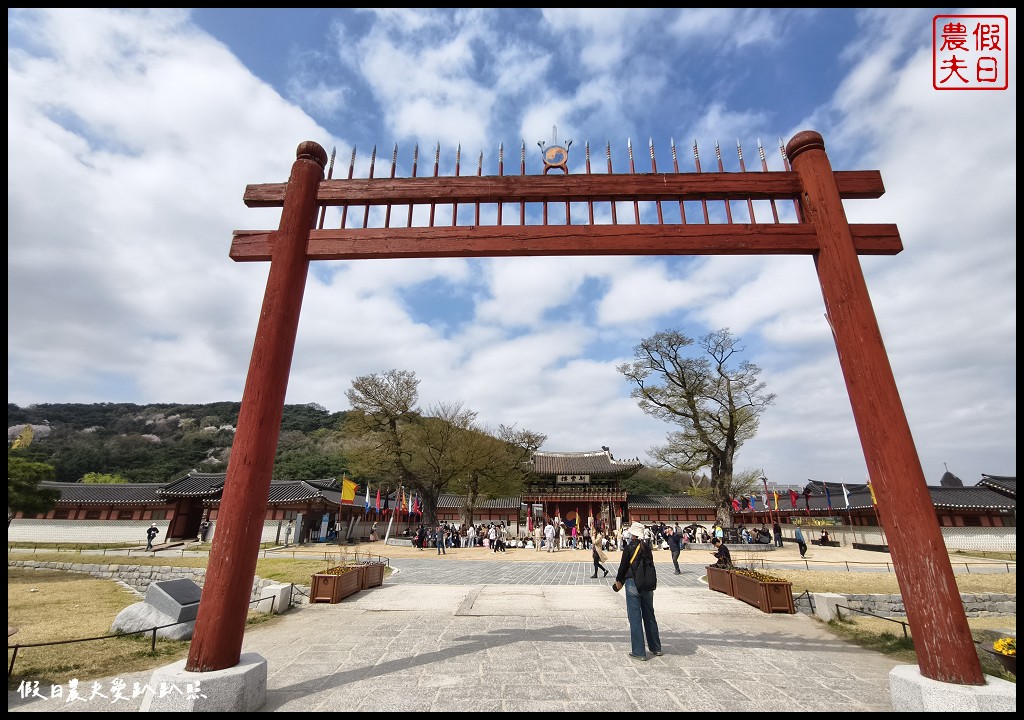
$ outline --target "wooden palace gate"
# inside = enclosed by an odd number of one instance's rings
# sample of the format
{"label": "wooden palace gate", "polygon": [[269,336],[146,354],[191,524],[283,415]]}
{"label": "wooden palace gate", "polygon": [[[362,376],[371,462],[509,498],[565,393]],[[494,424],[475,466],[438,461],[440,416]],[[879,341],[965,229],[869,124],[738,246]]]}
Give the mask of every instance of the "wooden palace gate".
{"label": "wooden palace gate", "polygon": [[[606,150],[607,172],[592,175],[588,146],[584,174],[570,174],[566,163],[569,145],[542,147],[544,174],[526,175],[524,145],[516,174],[504,175],[504,154],[499,154],[498,175],[482,175],[482,154],[474,175],[461,175],[457,153],[454,176],[438,175],[439,146],[431,175],[418,176],[415,158],[411,177],[396,178],[394,157],[388,178],[375,178],[372,158],[367,179],[353,179],[354,150],[347,179],[325,179],[327,152],[315,142],[301,142],[287,183],[248,185],[243,198],[249,207],[282,207],[277,231],[235,231],[229,256],[236,261],[270,261],[270,268],[194,634],[185,670],[204,673],[238,665],[309,261],[390,258],[615,255],[742,255],[801,254],[813,257],[870,476],[913,635],[921,674],[936,681],[984,686],[983,675],[920,462],[876,320],[857,255],[895,255],[903,249],[897,227],[890,224],[848,224],[842,200],[879,198],[885,190],[878,171],[833,171],[820,134],[804,130],[782,148],[783,171],[769,171],[761,149],[761,171],[747,172],[739,149],[740,172],[724,172],[717,146],[718,171],[704,173],[694,145],[694,172],[680,172],[674,144],[671,172],[658,172],[652,143],[650,172],[637,173],[630,145],[628,173],[613,173],[610,147]],[[341,207],[340,228],[322,229],[327,206]],[[527,225],[526,206],[540,210],[542,222]],[[450,224],[435,223],[437,208],[451,209]],[[771,222],[756,221],[755,202],[771,216]],[[631,208],[631,223],[617,222],[620,207]],[[724,210],[724,222],[710,222],[709,208],[719,218]],[[414,215],[428,216],[426,223],[414,227]],[[595,206],[610,222],[595,222]]]}

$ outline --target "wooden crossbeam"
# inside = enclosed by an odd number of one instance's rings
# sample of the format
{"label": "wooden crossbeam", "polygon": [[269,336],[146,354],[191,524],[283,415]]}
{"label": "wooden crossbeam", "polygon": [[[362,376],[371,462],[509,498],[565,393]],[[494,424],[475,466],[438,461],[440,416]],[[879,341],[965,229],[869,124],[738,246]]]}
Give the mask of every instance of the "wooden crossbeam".
{"label": "wooden crossbeam", "polygon": [[[734,224],[570,225],[454,226],[311,230],[305,250],[309,260],[341,260],[394,258],[625,255],[714,255],[813,254],[820,249],[814,226],[806,224]],[[850,226],[857,253],[865,255],[895,255],[902,251],[902,242],[896,224],[858,224]],[[229,257],[238,262],[270,260],[277,232],[253,231],[235,231]]]}
{"label": "wooden crossbeam", "polygon": [[[748,173],[674,173],[567,175],[458,176],[332,180],[321,180],[317,192],[317,203],[325,206],[473,203],[638,201],[745,200],[794,199],[802,192],[799,180],[793,172],[752,172]],[[884,194],[884,186],[879,171],[836,171],[834,175],[842,199],[875,199]],[[250,207],[282,207],[287,183],[249,184],[244,192],[244,203]]]}

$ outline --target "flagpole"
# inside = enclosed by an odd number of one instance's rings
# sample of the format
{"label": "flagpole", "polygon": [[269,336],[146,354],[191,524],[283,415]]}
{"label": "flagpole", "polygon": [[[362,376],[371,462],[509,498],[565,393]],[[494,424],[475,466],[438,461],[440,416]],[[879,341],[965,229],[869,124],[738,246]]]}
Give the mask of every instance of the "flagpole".
{"label": "flagpole", "polygon": [[774,525],[775,520],[772,512],[770,504],[768,500],[768,492],[767,479],[762,470],[761,479],[763,483],[765,492],[764,494],[765,504],[769,514],[769,518],[770,522]]}
{"label": "flagpole", "polygon": [[[394,518],[395,512],[393,512],[389,515],[388,524],[385,536],[385,545],[387,544],[390,534],[392,525]],[[396,493],[396,502],[398,502],[398,497]],[[403,486],[399,486],[399,490],[401,490]],[[400,512],[400,506],[399,509]]]}

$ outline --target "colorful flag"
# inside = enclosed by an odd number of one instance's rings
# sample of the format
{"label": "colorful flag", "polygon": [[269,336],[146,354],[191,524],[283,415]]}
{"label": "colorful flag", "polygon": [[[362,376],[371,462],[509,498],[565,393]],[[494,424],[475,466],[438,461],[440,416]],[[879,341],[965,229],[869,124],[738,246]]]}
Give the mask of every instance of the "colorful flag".
{"label": "colorful flag", "polygon": [[739,512],[740,510],[740,504],[738,499],[736,498],[732,498],[732,506],[734,510],[734,511]]}
{"label": "colorful flag", "polygon": [[364,509],[364,515],[368,513],[370,506],[369,500],[370,490],[369,485],[365,494]]}
{"label": "colorful flag", "polygon": [[343,478],[340,504],[346,505],[350,505],[354,504],[355,495],[358,487],[356,483],[346,478]]}
{"label": "colorful flag", "polygon": [[777,511],[779,510],[779,494],[777,490],[777,489],[773,491],[774,493],[774,510]]}
{"label": "colorful flag", "polygon": [[842,487],[844,496],[846,508],[848,509],[850,507],[849,492],[844,483]]}
{"label": "colorful flag", "polygon": [[750,504],[750,507],[752,511],[756,512],[757,508],[756,507],[757,496],[751,495],[749,500]]}
{"label": "colorful flag", "polygon": [[407,513],[408,509],[404,487],[401,491],[400,513]]}
{"label": "colorful flag", "polygon": [[869,479],[867,482],[867,486],[870,492],[872,504],[877,506],[877,501],[875,492],[871,483]]}
{"label": "colorful flag", "polygon": [[381,508],[381,501],[380,490],[379,486],[376,495],[376,501],[375,510],[379,515]]}
{"label": "colorful flag", "polygon": [[792,508],[797,510],[798,500],[798,493],[794,489],[790,489],[789,494]]}
{"label": "colorful flag", "polygon": [[831,500],[829,488],[828,488],[826,484],[825,488],[827,507],[830,511],[832,509],[832,505]]}

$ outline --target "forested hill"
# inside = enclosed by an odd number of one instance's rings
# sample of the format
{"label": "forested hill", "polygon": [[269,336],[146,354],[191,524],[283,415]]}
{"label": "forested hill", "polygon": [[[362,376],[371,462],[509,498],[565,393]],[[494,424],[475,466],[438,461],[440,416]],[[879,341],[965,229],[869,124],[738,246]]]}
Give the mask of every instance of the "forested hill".
{"label": "forested hill", "polygon": [[[194,469],[206,472],[225,472],[241,402],[220,402],[207,404],[159,404],[139,405],[127,403],[66,404],[8,405],[8,443],[18,436],[27,424],[33,426],[32,443],[17,453],[28,459],[54,466],[57,481],[78,482],[88,473],[119,476],[127,482],[168,482]],[[318,404],[284,405],[281,436],[275,466],[274,478],[311,479],[339,476],[348,469],[341,451],[341,426],[346,412],[330,413]]]}

